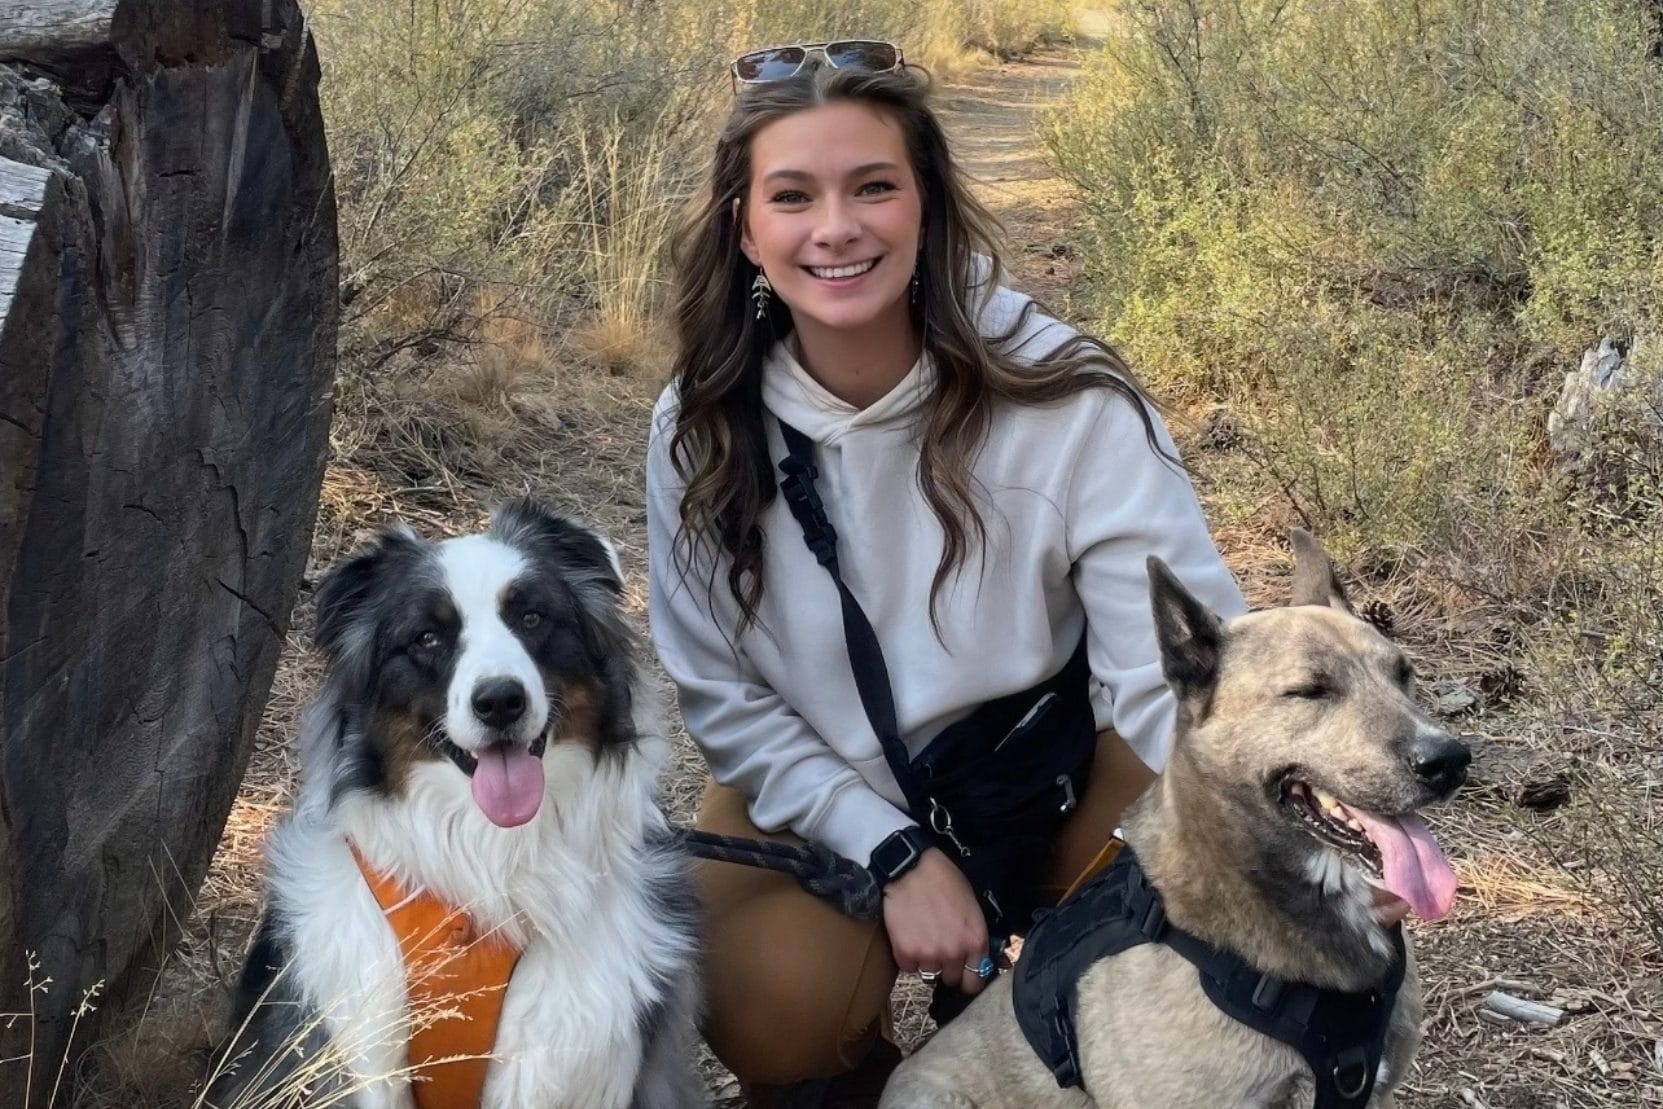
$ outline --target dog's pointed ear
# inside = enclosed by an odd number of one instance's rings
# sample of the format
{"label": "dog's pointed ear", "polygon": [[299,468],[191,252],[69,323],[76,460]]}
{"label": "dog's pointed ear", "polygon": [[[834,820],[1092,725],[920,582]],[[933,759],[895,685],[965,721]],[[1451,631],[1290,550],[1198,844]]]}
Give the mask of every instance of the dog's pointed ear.
{"label": "dog's pointed ear", "polygon": [[1194,695],[1207,695],[1216,683],[1225,640],[1223,622],[1185,587],[1162,560],[1151,555],[1147,560],[1152,607],[1163,672],[1174,693],[1182,700]]}
{"label": "dog's pointed ear", "polygon": [[1290,604],[1332,607],[1351,615],[1356,615],[1326,551],[1311,534],[1301,528],[1291,528],[1290,540],[1294,555],[1294,569]]}
{"label": "dog's pointed ear", "polygon": [[400,524],[381,530],[363,547],[338,562],[331,568],[318,588],[313,641],[333,662],[340,663],[350,646],[350,633],[373,602],[376,584],[385,569],[397,558],[416,552],[423,541],[407,526]]}

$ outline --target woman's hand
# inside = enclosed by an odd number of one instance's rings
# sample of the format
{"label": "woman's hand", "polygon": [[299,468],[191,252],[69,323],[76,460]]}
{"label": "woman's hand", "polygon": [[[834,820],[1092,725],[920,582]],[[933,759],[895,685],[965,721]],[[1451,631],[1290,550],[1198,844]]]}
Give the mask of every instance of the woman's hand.
{"label": "woman's hand", "polygon": [[967,878],[940,849],[928,848],[915,867],[885,887],[883,901],[884,921],[897,964],[903,972],[938,971],[943,982],[974,996],[986,984],[973,970],[989,952],[985,920]]}

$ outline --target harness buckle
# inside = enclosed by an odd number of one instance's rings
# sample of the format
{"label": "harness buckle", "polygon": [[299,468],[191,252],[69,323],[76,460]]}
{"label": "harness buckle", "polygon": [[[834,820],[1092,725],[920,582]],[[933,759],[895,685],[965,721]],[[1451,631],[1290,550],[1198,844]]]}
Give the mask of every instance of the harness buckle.
{"label": "harness buckle", "polygon": [[1371,1077],[1367,1052],[1362,1047],[1352,1047],[1338,1056],[1332,1071],[1332,1080],[1336,1091],[1342,1098],[1353,1099],[1360,1097],[1367,1088]]}
{"label": "harness buckle", "polygon": [[1063,1088],[1080,1085],[1082,1081],[1082,1075],[1076,1047],[1076,1039],[1071,1021],[1065,1011],[1060,1009],[1054,1014],[1052,1022],[1055,1036],[1063,1049],[1063,1057],[1058,1060],[1053,1072],[1058,1085]]}
{"label": "harness buckle", "polygon": [[1281,999],[1283,983],[1280,979],[1269,974],[1262,974],[1252,994],[1251,1001],[1256,1008],[1267,1011],[1275,1008]]}
{"label": "harness buckle", "polygon": [[1163,903],[1158,899],[1151,899],[1138,925],[1139,931],[1151,942],[1158,942],[1165,931],[1166,923],[1166,916]]}

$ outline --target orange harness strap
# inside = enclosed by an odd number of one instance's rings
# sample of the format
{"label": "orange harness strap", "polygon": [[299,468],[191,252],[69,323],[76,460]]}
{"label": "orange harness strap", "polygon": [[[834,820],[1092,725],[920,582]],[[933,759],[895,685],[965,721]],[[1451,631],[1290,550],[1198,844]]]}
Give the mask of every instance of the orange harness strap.
{"label": "orange harness strap", "polygon": [[489,1056],[495,1044],[504,995],[521,951],[494,935],[481,936],[465,911],[446,904],[427,891],[408,893],[392,878],[375,870],[353,844],[353,856],[399,942],[405,968],[407,992],[412,1019],[408,1051],[412,1093],[418,1109],[473,1109],[480,1105]]}

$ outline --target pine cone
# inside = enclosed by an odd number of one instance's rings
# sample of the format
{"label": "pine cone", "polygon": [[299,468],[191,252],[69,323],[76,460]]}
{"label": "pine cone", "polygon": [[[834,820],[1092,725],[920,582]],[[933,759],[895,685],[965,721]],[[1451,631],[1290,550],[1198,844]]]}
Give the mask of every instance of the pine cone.
{"label": "pine cone", "polygon": [[1560,772],[1549,777],[1528,782],[1521,788],[1517,801],[1518,807],[1537,812],[1545,812],[1557,809],[1569,801],[1571,794],[1571,782],[1569,773]]}
{"label": "pine cone", "polygon": [[1523,691],[1525,684],[1524,674],[1515,666],[1510,663],[1504,663],[1481,674],[1478,679],[1479,690],[1491,703],[1502,703],[1516,698]]}
{"label": "pine cone", "polygon": [[1390,635],[1395,627],[1395,618],[1392,608],[1387,602],[1377,599],[1364,602],[1359,612],[1360,618],[1372,625],[1384,635]]}

